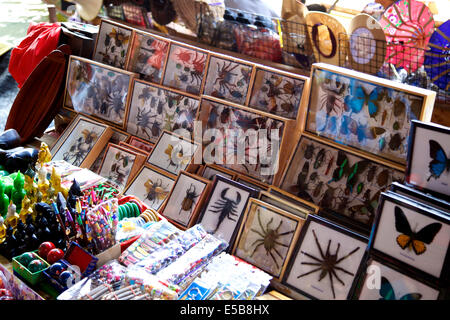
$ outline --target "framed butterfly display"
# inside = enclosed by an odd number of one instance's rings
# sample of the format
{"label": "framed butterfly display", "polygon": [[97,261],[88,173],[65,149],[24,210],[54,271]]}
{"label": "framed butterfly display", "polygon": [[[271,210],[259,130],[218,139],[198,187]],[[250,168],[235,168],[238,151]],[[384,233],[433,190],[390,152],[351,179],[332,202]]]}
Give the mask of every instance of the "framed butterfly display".
{"label": "framed butterfly display", "polygon": [[376,219],[374,223],[374,229],[371,236],[372,237],[370,250],[379,255],[387,256],[423,274],[431,276],[437,279],[446,281],[448,279],[450,258],[449,255],[450,233],[450,216],[442,213],[429,207],[422,206],[418,203],[390,193],[382,193]]}
{"label": "framed butterfly display", "polygon": [[126,127],[128,132],[141,138],[149,141],[155,143],[163,130],[171,131],[177,131],[177,133],[190,138],[192,133],[199,104],[198,98],[178,91],[169,90],[163,87],[138,80],[134,81]]}
{"label": "framed butterfly display", "polygon": [[408,184],[441,197],[446,201],[450,201],[450,128],[435,124],[418,121],[413,121],[411,125],[410,146],[408,153],[408,158],[406,173],[406,181]]}
{"label": "framed butterfly display", "polygon": [[290,288],[311,299],[328,300],[345,300],[352,296],[361,264],[365,255],[367,244],[367,239],[342,227],[333,224],[326,220],[314,215],[309,215],[302,229],[282,282]]}
{"label": "framed butterfly display", "polygon": [[357,295],[358,300],[437,300],[440,293],[434,286],[419,281],[412,277],[401,272],[399,268],[391,265],[388,266],[386,263],[372,257],[368,260],[366,270],[363,277],[361,289]]}
{"label": "framed butterfly display", "polygon": [[163,131],[151,153],[147,161],[147,163],[157,167],[173,175],[177,175],[182,170],[190,172],[190,167],[199,165],[195,162],[196,153],[201,151],[200,145],[197,143],[168,131]]}
{"label": "framed butterfly display", "polygon": [[404,181],[404,176],[403,172],[390,166],[383,165],[368,158],[364,158],[338,148],[329,144],[324,140],[304,133],[301,137],[298,144],[291,157],[281,182],[280,188],[292,194],[316,205],[321,208],[321,214],[327,214],[330,218],[335,218],[362,232],[369,233],[374,218],[380,192],[385,190],[393,181]]}
{"label": "framed butterfly display", "polygon": [[242,174],[251,176],[255,179],[264,183],[271,184],[274,180],[275,175],[278,171],[278,163],[281,163],[283,138],[287,130],[286,119],[254,110],[211,97],[202,96],[197,120],[202,121],[202,133],[204,150],[203,155],[206,163],[217,164]]}
{"label": "framed butterfly display", "polygon": [[308,109],[305,125],[305,130],[341,144],[405,165],[408,148],[408,139],[411,120],[430,121],[436,93],[430,90],[422,89],[379,78],[352,70],[320,63],[313,65],[312,71]]}

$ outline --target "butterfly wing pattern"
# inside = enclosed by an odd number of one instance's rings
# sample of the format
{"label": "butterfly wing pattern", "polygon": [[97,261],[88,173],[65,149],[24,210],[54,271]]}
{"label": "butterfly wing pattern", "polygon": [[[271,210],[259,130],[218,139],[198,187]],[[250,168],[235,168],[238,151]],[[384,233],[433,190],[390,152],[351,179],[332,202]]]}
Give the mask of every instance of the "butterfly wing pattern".
{"label": "butterfly wing pattern", "polygon": [[418,293],[409,293],[404,295],[399,299],[396,298],[393,287],[392,286],[388,279],[383,276],[381,278],[381,286],[379,291],[381,298],[378,300],[419,300],[422,298],[422,294]]}
{"label": "butterfly wing pattern", "polygon": [[429,245],[433,241],[435,237],[442,227],[442,223],[432,223],[426,226],[417,232],[413,232],[410,225],[409,221],[400,207],[396,206],[395,209],[395,228],[400,234],[396,239],[397,244],[403,249],[411,247],[417,256],[423,254],[426,250],[425,244]]}
{"label": "butterfly wing pattern", "polygon": [[450,160],[447,156],[442,147],[437,141],[433,140],[429,140],[430,152],[429,154],[432,159],[429,164],[430,175],[427,180],[428,182],[432,177],[437,180],[445,170],[450,172]]}

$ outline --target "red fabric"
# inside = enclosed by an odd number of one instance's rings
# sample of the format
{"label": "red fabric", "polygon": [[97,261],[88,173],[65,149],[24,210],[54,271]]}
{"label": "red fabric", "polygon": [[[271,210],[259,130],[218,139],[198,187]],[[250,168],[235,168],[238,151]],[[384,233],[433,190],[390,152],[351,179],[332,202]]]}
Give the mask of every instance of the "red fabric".
{"label": "red fabric", "polygon": [[31,23],[28,29],[26,38],[16,47],[12,49],[9,65],[9,72],[18,84],[20,89],[28,77],[34,69],[49,53],[57,48],[59,42],[59,38],[61,30],[61,25],[58,23]]}

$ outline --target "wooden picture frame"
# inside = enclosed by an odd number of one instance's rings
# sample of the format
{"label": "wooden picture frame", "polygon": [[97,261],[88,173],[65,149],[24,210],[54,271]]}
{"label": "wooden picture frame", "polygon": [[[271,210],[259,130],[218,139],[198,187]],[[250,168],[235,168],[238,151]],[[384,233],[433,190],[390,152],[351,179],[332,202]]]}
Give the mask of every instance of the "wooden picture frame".
{"label": "wooden picture frame", "polygon": [[175,41],[171,41],[170,44],[168,56],[163,77],[162,85],[195,95],[200,96],[203,91],[203,88],[206,77],[206,71],[208,67],[209,57],[210,53],[203,49]]}
{"label": "wooden picture frame", "polygon": [[286,166],[279,188],[316,205],[321,209],[320,214],[345,225],[358,232],[369,234],[371,229],[376,209],[376,203],[380,192],[385,191],[392,181],[403,181],[404,177],[401,165],[386,162],[374,157],[364,157],[348,148],[343,148],[326,140],[307,133],[303,133],[296,147],[292,150],[291,157]]}
{"label": "wooden picture frame", "polygon": [[[450,252],[450,216],[419,203],[391,193],[381,193],[377,214],[372,232],[369,250],[375,254],[395,261],[406,270],[410,269],[416,271],[425,279],[433,279],[434,282],[439,281],[445,282],[449,280]],[[414,238],[414,243],[408,244]]]}
{"label": "wooden picture frame", "polygon": [[130,50],[130,58],[126,69],[139,74],[141,79],[149,82],[161,84],[165,67],[167,61],[170,44],[168,39],[140,30],[135,30]]}
{"label": "wooden picture frame", "polygon": [[[208,96],[201,96],[197,120],[202,121],[202,136],[204,147],[204,158],[205,163],[214,163],[241,174],[250,176],[267,184],[273,184],[279,179],[288,155],[287,151],[292,143],[292,141],[287,141],[286,136],[295,135],[295,121],[265,113],[243,106]],[[269,146],[265,144],[264,148],[258,145],[258,132],[256,131],[259,127],[279,129],[279,144],[278,155],[275,151],[267,152]],[[239,134],[238,137],[242,143],[245,143],[245,148],[249,150],[249,155],[245,155],[245,165],[239,164],[235,156],[236,152],[231,154],[227,154],[234,142],[237,149],[238,139],[231,135],[234,130],[242,130],[250,134]],[[265,152],[267,166],[261,169],[259,158],[260,151]],[[216,151],[214,156],[209,158],[205,156],[207,151],[211,152]],[[234,164],[227,165],[227,157],[231,157],[234,161]],[[227,142],[226,146],[221,146],[225,135]],[[253,146],[248,146],[247,137],[249,141],[253,141]],[[252,120],[258,122],[258,125],[251,122]],[[217,143],[210,141],[214,138]],[[269,161],[274,158],[279,160]],[[271,133],[268,129],[267,134]],[[218,152],[214,149],[220,149]],[[197,132],[193,133],[198,136]],[[263,175],[262,172],[268,173]],[[208,134],[212,134],[211,138]],[[222,136],[215,136],[218,134]]]}
{"label": "wooden picture frame", "polygon": [[198,174],[204,178],[213,181],[216,175],[220,175],[225,177],[231,180],[235,180],[236,175],[237,174],[232,171],[217,165],[211,164],[206,164],[199,170]]}
{"label": "wooden picture frame", "polygon": [[[311,299],[336,300],[340,300],[349,299],[353,294],[362,263],[366,257],[367,239],[360,235],[315,215],[308,215],[295,246],[295,251],[292,255],[289,264],[282,280],[282,284],[295,291]],[[326,265],[327,255],[336,255],[336,260],[342,262],[334,264],[334,277],[330,276],[328,269],[321,269],[320,267]],[[341,282],[336,279],[336,274],[343,281]],[[340,268],[336,270],[336,266]],[[319,273],[324,270],[322,274]]]}
{"label": "wooden picture frame", "polygon": [[125,195],[133,195],[137,197],[149,207],[158,211],[162,208],[175,182],[176,176],[170,174],[154,166],[145,164],[128,184],[122,193]]}
{"label": "wooden picture frame", "polygon": [[[365,263],[365,268],[361,275],[359,288],[355,294],[355,298],[359,300],[438,300],[440,295],[440,291],[438,287],[428,282],[425,282],[413,274],[405,274],[403,270],[397,266],[374,256],[370,256]],[[373,278],[374,276],[379,277],[380,284],[379,288],[373,286],[374,282],[378,280]],[[368,274],[369,271],[376,270],[376,274]]]}
{"label": "wooden picture frame", "polygon": [[109,143],[118,144],[122,141],[126,141],[131,136],[127,132],[111,127],[112,132],[113,132],[110,138],[104,145],[104,146],[102,150],[94,162],[90,167],[89,169],[94,172],[97,173],[100,167],[102,160],[107,148],[107,144]]}
{"label": "wooden picture frame", "polygon": [[304,210],[317,214],[319,211],[319,207],[313,203],[307,201],[301,198],[297,197],[290,193],[283,190],[278,187],[272,185],[271,187],[270,185],[268,192],[279,198],[283,199],[299,207],[304,208]]}
{"label": "wooden picture frame", "polygon": [[[134,29],[125,25],[110,20],[102,19],[100,25],[96,40],[92,57],[92,60],[118,68],[123,69],[127,69],[130,53],[130,47],[133,37]],[[121,51],[118,47],[124,47]],[[112,54],[114,58],[109,57]]]}
{"label": "wooden picture frame", "polygon": [[107,149],[103,157],[98,174],[108,179],[108,182],[121,192],[126,186],[129,180],[134,178],[134,177],[145,162],[145,156],[141,154],[119,145],[108,143]]}
{"label": "wooden picture frame", "polygon": [[307,85],[309,78],[304,76],[256,64],[254,73],[255,73],[248,99],[246,105],[255,109],[299,122],[301,115],[301,111],[305,100],[303,97],[307,92],[308,87]]}
{"label": "wooden picture frame", "polygon": [[406,183],[416,188],[432,194],[449,202],[450,202],[450,161],[448,157],[450,157],[450,128],[436,124],[412,120],[411,124],[409,148],[408,150],[406,172]]}
{"label": "wooden picture frame", "polygon": [[124,141],[120,141],[118,144],[118,145],[128,149],[131,151],[138,153],[144,156],[145,158],[146,161],[149,155],[149,152],[146,152],[125,142]]}
{"label": "wooden picture frame", "polygon": [[148,153],[149,153],[153,150],[154,146],[155,145],[145,140],[140,138],[133,135],[130,135],[130,137],[127,142],[131,145]]}
{"label": "wooden picture frame", "polygon": [[250,88],[253,79],[254,65],[246,61],[217,53],[212,53],[209,58],[208,69],[207,68],[206,79],[202,93],[205,95],[211,96],[243,105],[246,103]]}
{"label": "wooden picture frame", "polygon": [[[233,247],[232,254],[272,275],[275,279],[280,280],[284,275],[288,261],[290,260],[297,239],[305,220],[301,218],[274,206],[256,199],[252,198],[247,205],[243,221],[242,221],[238,236]],[[272,243],[273,247],[267,247],[267,242],[274,237],[276,242]],[[260,252],[257,257],[253,258],[254,254]],[[261,209],[265,210],[261,215]]]}
{"label": "wooden picture frame", "polygon": [[[198,214],[204,203],[206,198],[209,194],[212,182],[197,175],[189,173],[181,170],[176,179],[171,191],[163,208],[160,214],[182,229],[186,229],[192,227],[196,222]],[[181,183],[186,183],[186,182],[190,183],[190,187],[182,186]],[[188,213],[187,217],[182,217],[181,213],[186,211]]]}
{"label": "wooden picture frame", "polygon": [[290,213],[300,217],[301,218],[306,219],[308,215],[314,213],[314,211],[309,211],[302,207],[298,206],[293,203],[282,198],[276,196],[268,191],[260,191],[258,199],[266,203],[270,204]]}
{"label": "wooden picture frame", "polygon": [[128,109],[130,96],[129,94],[133,80],[136,74],[87,59],[75,56],[70,56],[66,81],[66,89],[64,101],[64,106],[74,109],[77,112],[89,115],[98,118],[114,127],[124,129],[126,120],[128,115]]}
{"label": "wooden picture frame", "polygon": [[393,192],[395,195],[404,197],[414,201],[418,202],[423,205],[429,206],[435,209],[443,212],[450,215],[450,203],[446,201],[428,194],[409,186],[395,182],[390,185],[389,192]]}
{"label": "wooden picture frame", "polygon": [[218,174],[214,178],[211,190],[204,204],[197,220],[197,223],[202,225],[206,231],[227,241],[229,250],[231,250],[233,244],[236,239],[241,222],[243,218],[245,209],[250,198],[256,197],[257,193],[254,189],[248,187]]}
{"label": "wooden picture frame", "polygon": [[[197,159],[200,154],[201,156],[201,147],[198,142],[187,139],[184,137],[168,131],[164,130],[160,136],[148,158],[147,163],[157,167],[173,175],[177,175],[182,170],[189,172],[195,172],[200,163]],[[157,158],[162,156],[164,159]]]}
{"label": "wooden picture frame", "polygon": [[163,129],[185,136],[187,138],[192,139],[194,127],[194,120],[196,119],[199,107],[199,100],[196,96],[148,82],[140,80],[134,79],[131,92],[127,118],[126,123],[126,131],[152,143],[156,143]]}
{"label": "wooden picture frame", "polygon": [[396,82],[340,67],[319,63],[312,65],[310,92],[306,118],[304,127],[307,132],[352,148],[366,154],[371,154],[392,161],[401,165],[405,165],[411,119],[418,119],[424,121],[430,121],[431,119],[436,92]]}
{"label": "wooden picture frame", "polygon": [[107,125],[81,115],[77,115],[63,133],[54,144],[51,150],[52,160],[64,160],[73,165],[88,169],[94,162],[101,152],[103,147],[111,137],[113,133],[112,129]]}

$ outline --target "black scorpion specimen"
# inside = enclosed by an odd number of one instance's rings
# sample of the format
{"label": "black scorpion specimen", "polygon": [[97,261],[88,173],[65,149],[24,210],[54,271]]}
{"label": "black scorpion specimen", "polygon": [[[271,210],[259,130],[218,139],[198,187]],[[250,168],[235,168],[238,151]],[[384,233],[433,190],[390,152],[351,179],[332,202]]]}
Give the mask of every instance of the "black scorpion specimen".
{"label": "black scorpion specimen", "polygon": [[237,206],[241,200],[241,194],[236,190],[236,200],[229,199],[231,198],[226,197],[227,191],[228,193],[229,188],[225,188],[220,195],[221,199],[217,200],[211,208],[215,209],[217,210],[208,210],[214,213],[219,213],[219,217],[214,233],[217,231],[224,220],[226,218],[236,222],[236,219],[233,219],[233,216],[238,216],[236,212]]}

